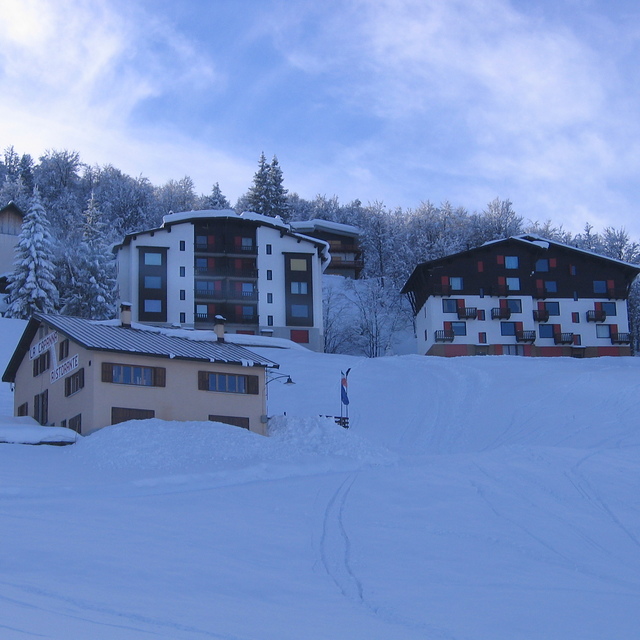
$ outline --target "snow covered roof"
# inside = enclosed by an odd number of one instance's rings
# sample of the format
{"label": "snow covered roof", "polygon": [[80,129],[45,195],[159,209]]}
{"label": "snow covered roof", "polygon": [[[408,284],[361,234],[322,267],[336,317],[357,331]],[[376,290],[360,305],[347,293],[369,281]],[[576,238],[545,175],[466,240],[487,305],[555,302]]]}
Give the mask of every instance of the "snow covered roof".
{"label": "snow covered roof", "polygon": [[7,367],[2,379],[6,382],[13,382],[15,374],[33,339],[41,322],[48,325],[89,350],[139,354],[155,357],[212,362],[219,362],[255,366],[278,368],[278,364],[241,346],[224,342],[193,340],[168,334],[162,331],[143,328],[131,328],[109,323],[102,323],[75,317],[49,314],[36,314],[30,320]]}
{"label": "snow covered roof", "polygon": [[322,231],[334,233],[351,237],[356,237],[361,235],[362,231],[357,227],[350,225],[335,222],[321,219],[313,219],[309,220],[292,222],[290,226],[294,230],[308,233],[316,231]]}

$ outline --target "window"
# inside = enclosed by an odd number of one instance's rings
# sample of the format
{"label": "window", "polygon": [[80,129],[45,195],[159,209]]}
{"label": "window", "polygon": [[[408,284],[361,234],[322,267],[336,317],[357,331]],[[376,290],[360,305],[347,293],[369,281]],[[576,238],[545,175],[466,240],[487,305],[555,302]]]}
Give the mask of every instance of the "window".
{"label": "window", "polygon": [[186,249],[186,242],[183,240],[181,240],[179,244],[179,250],[181,251],[185,251]]}
{"label": "window", "polygon": [[557,282],[555,281],[545,281],[544,286],[545,292],[550,293],[556,293],[557,291]]}
{"label": "window", "polygon": [[519,299],[506,299],[506,307],[513,313],[522,313],[522,301]]}
{"label": "window", "polygon": [[457,313],[457,299],[442,299],[443,311],[445,313]]}
{"label": "window", "polygon": [[243,250],[249,250],[253,249],[253,239],[250,237],[242,237],[241,242],[241,246]]}
{"label": "window", "polygon": [[501,322],[501,336],[516,336],[516,322]]}
{"label": "window", "polygon": [[291,282],[291,294],[297,294],[306,295],[308,292],[308,287],[307,282]]}
{"label": "window", "polygon": [[73,430],[80,434],[81,434],[82,421],[81,414],[79,414],[69,419],[68,424],[68,428]]}
{"label": "window", "polygon": [[146,386],[165,387],[165,380],[166,372],[165,368],[159,367],[149,367],[111,363],[102,363],[102,381],[111,383],[141,386]]}
{"label": "window", "polygon": [[267,293],[267,303],[273,303],[273,294],[271,293]]}
{"label": "window", "polygon": [[274,322],[273,316],[272,315],[268,315],[267,318],[267,326],[273,326]]}
{"label": "window", "polygon": [[575,265],[570,265],[569,268],[570,275],[573,276],[577,275],[577,269]]}
{"label": "window", "polygon": [[290,271],[307,271],[307,260],[303,258],[290,258]]}
{"label": "window", "polygon": [[84,387],[84,368],[81,368],[80,370],[64,378],[65,386],[65,397],[67,397],[74,394],[80,390]]}
{"label": "window", "polygon": [[479,332],[479,343],[482,344],[486,344],[487,342],[487,336],[486,332]]}
{"label": "window", "polygon": [[545,310],[548,311],[549,315],[552,316],[558,316],[560,315],[560,311],[559,302],[545,302],[544,305]]}
{"label": "window", "polygon": [[161,266],[162,262],[163,254],[159,252],[154,252],[146,251],[144,254],[144,264],[150,266]]}
{"label": "window", "polygon": [[309,305],[303,304],[291,304],[291,316],[295,318],[307,318],[309,315]]}
{"label": "window", "polygon": [[617,314],[617,310],[616,303],[614,302],[602,302],[602,309],[606,314],[608,317],[611,316],[616,316]]}
{"label": "window", "polygon": [[180,312],[179,317],[179,322],[182,324],[186,323],[186,313],[182,312]]}
{"label": "window", "polygon": [[266,244],[266,254],[268,255],[272,255],[272,245],[270,244]]}
{"label": "window", "polygon": [[580,312],[572,312],[572,322],[574,323],[578,323],[580,322],[579,313]]}
{"label": "window", "polygon": [[250,421],[248,417],[227,416],[221,415],[209,415],[208,417],[209,421],[220,422],[226,424],[243,428],[249,430],[250,428]]}
{"label": "window", "polygon": [[535,264],[535,271],[538,272],[548,272],[549,270],[549,260],[547,259],[538,259]]}
{"label": "window", "polygon": [[47,350],[38,357],[33,360],[33,376],[35,377],[39,375],[50,368],[50,352],[51,351]]}
{"label": "window", "polygon": [[28,402],[26,402],[17,407],[17,416],[28,416]]}
{"label": "window", "polygon": [[524,345],[503,345],[503,355],[524,356]]}
{"label": "window", "polygon": [[179,273],[180,277],[185,277],[186,275],[186,268],[183,266],[182,265],[179,269]]}
{"label": "window", "polygon": [[602,281],[598,280],[593,282],[593,289],[594,293],[605,294],[607,293],[607,285],[606,281]]}
{"label": "window", "polygon": [[454,336],[467,336],[466,326],[466,322],[462,321],[456,322],[451,322],[451,329]]}
{"label": "window", "polygon": [[450,277],[449,279],[450,289],[453,290],[458,291],[463,289],[463,278],[461,277]]}
{"label": "window", "polygon": [[199,371],[198,374],[198,386],[199,390],[203,390],[228,393],[245,394],[258,394],[258,376]]}
{"label": "window", "polygon": [[66,339],[59,343],[59,358],[58,356],[59,361],[61,361],[67,358],[69,354],[69,339]]}
{"label": "window", "polygon": [[550,324],[539,324],[539,334],[540,338],[554,338],[554,326]]}
{"label": "window", "polygon": [[138,420],[155,418],[155,410],[117,407],[111,407],[111,423],[112,425],[131,420]]}
{"label": "window", "polygon": [[505,256],[505,268],[508,269],[517,269],[519,266],[519,261],[517,256]]}
{"label": "window", "polygon": [[512,277],[507,277],[506,280],[506,285],[508,290],[513,291],[519,291],[520,289],[520,278]]}
{"label": "window", "polygon": [[309,330],[299,330],[301,329],[296,330],[292,329],[290,332],[290,337],[291,341],[302,344],[309,344]]}
{"label": "window", "polygon": [[477,320],[484,321],[485,319],[485,310],[483,309],[478,309],[477,312]]}
{"label": "window", "polygon": [[196,248],[199,249],[206,249],[207,247],[208,242],[207,237],[206,235],[196,235],[195,239],[196,243]]}
{"label": "window", "polygon": [[243,319],[251,319],[254,317],[255,313],[254,307],[250,306],[242,306],[242,313]]}
{"label": "window", "polygon": [[48,390],[46,390],[40,394],[34,395],[34,418],[38,423],[42,425],[46,425],[48,421]]}
{"label": "window", "polygon": [[162,301],[155,299],[145,299],[144,302],[144,313],[158,313],[162,312]]}
{"label": "window", "polygon": [[179,296],[182,301],[186,300],[186,290],[180,290]]}
{"label": "window", "polygon": [[271,280],[273,279],[273,275],[272,270],[267,270],[266,275],[266,279],[270,281]]}
{"label": "window", "polygon": [[144,276],[144,287],[148,289],[162,289],[162,278],[159,276]]}
{"label": "window", "polygon": [[611,338],[611,330],[610,332],[611,327],[610,325],[600,324],[596,324],[596,336],[599,338]]}
{"label": "window", "polygon": [[197,304],[196,307],[196,314],[198,315],[202,315],[206,316],[208,313],[208,309],[207,305],[203,304]]}

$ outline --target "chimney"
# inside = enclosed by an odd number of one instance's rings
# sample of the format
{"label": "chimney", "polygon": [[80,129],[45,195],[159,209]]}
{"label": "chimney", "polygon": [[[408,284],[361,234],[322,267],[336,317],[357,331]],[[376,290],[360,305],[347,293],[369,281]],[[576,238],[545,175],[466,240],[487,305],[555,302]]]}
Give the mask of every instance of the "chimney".
{"label": "chimney", "polygon": [[120,318],[121,326],[127,328],[131,328],[131,307],[133,305],[129,302],[122,302],[120,305]]}
{"label": "chimney", "polygon": [[214,318],[214,331],[217,337],[217,341],[221,343],[225,341],[224,334],[225,334],[224,327],[227,319],[220,315],[216,315]]}

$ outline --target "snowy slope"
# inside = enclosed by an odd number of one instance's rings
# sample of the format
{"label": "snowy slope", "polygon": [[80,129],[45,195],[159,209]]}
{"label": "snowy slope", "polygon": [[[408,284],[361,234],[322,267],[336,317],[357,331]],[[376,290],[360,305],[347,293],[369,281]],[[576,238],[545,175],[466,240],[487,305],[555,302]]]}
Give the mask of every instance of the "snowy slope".
{"label": "snowy slope", "polygon": [[[110,427],[65,448],[0,445],[0,518],[4,553],[0,589],[0,638],[87,638],[360,639],[634,639],[640,626],[640,439],[638,421],[640,359],[536,360],[506,357],[441,359],[406,356],[373,360],[253,346],[263,355],[277,361],[297,385],[268,384],[270,414],[288,414],[273,421],[274,436],[267,439],[226,425],[143,421]],[[351,429],[347,431],[318,416],[339,414],[339,370],[350,367]],[[11,410],[4,392],[0,409]]]}

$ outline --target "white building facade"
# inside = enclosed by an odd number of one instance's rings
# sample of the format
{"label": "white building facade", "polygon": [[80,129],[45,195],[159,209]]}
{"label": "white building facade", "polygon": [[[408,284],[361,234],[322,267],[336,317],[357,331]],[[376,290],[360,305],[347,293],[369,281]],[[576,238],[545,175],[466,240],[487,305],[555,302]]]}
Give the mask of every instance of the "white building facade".
{"label": "white building facade", "polygon": [[226,318],[228,332],[266,335],[290,339],[320,352],[323,348],[322,273],[331,260],[327,243],[295,232],[279,219],[252,213],[237,214],[232,211],[192,211],[166,215],[160,228],[128,235],[116,249],[120,299],[131,303],[134,321],[163,326],[179,325],[205,329],[212,329],[216,315]]}

